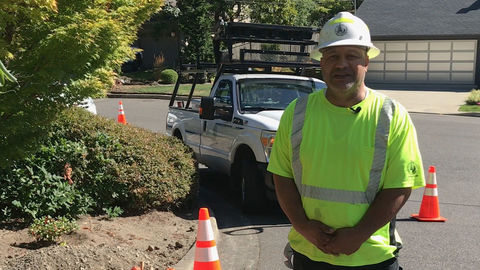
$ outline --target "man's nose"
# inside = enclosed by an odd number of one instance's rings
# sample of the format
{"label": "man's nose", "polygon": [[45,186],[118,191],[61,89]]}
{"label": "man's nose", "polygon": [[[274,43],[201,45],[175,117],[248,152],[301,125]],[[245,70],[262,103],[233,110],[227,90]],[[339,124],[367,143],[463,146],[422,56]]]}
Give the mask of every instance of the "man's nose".
{"label": "man's nose", "polygon": [[339,56],[341,57],[338,57],[336,63],[335,61],[335,66],[338,68],[342,68],[347,66],[348,64],[347,58],[343,56]]}

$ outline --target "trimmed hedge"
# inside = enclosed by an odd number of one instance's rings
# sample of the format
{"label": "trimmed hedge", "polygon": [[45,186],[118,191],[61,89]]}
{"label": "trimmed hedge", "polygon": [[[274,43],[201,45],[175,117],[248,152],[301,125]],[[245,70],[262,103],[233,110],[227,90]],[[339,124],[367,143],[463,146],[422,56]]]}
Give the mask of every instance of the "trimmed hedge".
{"label": "trimmed hedge", "polygon": [[176,83],[177,79],[178,79],[178,75],[176,71],[172,69],[166,69],[162,71],[161,71],[159,75],[159,78],[163,83],[172,84]]}
{"label": "trimmed hedge", "polygon": [[[102,209],[119,206],[128,213],[152,209],[171,210],[190,205],[195,200],[198,190],[198,175],[197,166],[191,150],[175,138],[158,134],[139,128],[119,124],[111,120],[91,114],[83,109],[73,108],[67,110],[54,122],[48,139],[40,151],[25,160],[15,162],[12,167],[0,171],[0,210],[7,208],[9,215],[0,215],[1,219],[23,217],[27,215],[14,215],[18,210],[5,195],[6,189],[5,185],[12,186],[14,180],[4,184],[4,179],[12,179],[12,171],[28,171],[26,166],[38,166],[57,176],[56,180],[66,184],[63,178],[65,164],[70,164],[73,171],[72,178],[74,183],[71,187],[83,195],[82,200],[94,202],[89,207],[89,213],[102,213]],[[33,218],[48,214],[52,216],[59,216],[57,212],[53,213],[39,210]],[[26,195],[18,199],[28,205],[30,198]],[[26,178],[31,177],[34,172],[24,174]]]}

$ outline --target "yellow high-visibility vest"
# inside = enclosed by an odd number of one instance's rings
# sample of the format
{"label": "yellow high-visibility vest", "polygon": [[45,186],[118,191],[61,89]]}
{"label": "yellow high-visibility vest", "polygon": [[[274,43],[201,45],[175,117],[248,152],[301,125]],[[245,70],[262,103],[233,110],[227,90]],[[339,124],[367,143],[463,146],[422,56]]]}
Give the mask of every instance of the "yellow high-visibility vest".
{"label": "yellow high-visibility vest", "polygon": [[[353,107],[362,108],[357,113],[347,108],[336,107],[327,101],[323,91],[312,94],[291,104],[285,111],[280,124],[271,155],[268,170],[276,174],[294,179],[308,218],[318,220],[334,228],[354,227],[363,216],[379,190],[386,188],[419,187],[424,185],[423,169],[414,127],[408,115],[403,107],[380,93],[369,89],[369,95],[361,102]],[[335,256],[323,253],[292,228],[288,238],[292,248],[313,260],[326,262],[334,265],[353,266],[375,264],[394,257],[400,245],[400,239],[395,230],[394,221],[387,224],[371,236],[354,254]]]}

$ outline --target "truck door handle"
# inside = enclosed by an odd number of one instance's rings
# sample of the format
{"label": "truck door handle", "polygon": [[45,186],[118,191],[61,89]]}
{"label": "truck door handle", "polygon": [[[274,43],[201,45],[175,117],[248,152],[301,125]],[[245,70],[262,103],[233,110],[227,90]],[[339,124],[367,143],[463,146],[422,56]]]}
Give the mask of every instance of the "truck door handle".
{"label": "truck door handle", "polygon": [[234,117],[233,119],[233,123],[239,125],[243,125],[244,123],[243,119],[238,118]]}

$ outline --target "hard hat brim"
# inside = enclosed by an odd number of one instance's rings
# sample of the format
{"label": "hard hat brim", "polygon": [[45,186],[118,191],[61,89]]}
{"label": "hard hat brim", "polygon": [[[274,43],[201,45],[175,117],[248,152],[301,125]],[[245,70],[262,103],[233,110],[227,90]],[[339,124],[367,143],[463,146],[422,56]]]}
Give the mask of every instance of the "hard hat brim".
{"label": "hard hat brim", "polygon": [[364,43],[358,42],[354,44],[351,40],[338,40],[340,41],[336,41],[322,44],[314,47],[309,56],[313,59],[320,61],[322,57],[321,49],[328,47],[341,46],[359,46],[368,47],[369,49],[367,53],[367,54],[370,60],[371,59],[379,55],[380,54],[380,50],[371,43]]}

